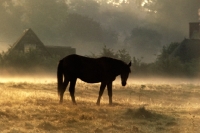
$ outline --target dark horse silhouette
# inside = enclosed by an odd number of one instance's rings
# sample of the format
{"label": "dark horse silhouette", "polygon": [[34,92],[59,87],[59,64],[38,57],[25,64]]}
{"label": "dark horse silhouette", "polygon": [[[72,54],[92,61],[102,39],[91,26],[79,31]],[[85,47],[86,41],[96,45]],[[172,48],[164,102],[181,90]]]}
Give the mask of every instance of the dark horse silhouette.
{"label": "dark horse silhouette", "polygon": [[[100,105],[100,100],[104,90],[107,85],[108,94],[109,98],[109,103],[111,106],[112,102],[112,82],[115,80],[116,76],[121,75],[121,78],[122,86],[125,86],[130,72],[131,61],[129,64],[124,63],[123,61],[107,57],[95,58],[90,58],[74,54],[71,55],[67,56],[61,60],[60,61],[58,65],[57,71],[58,89],[58,94],[60,97],[60,103],[64,102],[63,101],[63,96],[67,86],[70,81],[69,93],[70,91],[71,98],[73,103],[76,104],[74,93],[75,93],[75,86],[77,78],[79,78],[83,81],[89,83],[96,83],[101,82],[99,94],[96,105]],[[63,78],[64,76],[64,80],[63,82]]]}

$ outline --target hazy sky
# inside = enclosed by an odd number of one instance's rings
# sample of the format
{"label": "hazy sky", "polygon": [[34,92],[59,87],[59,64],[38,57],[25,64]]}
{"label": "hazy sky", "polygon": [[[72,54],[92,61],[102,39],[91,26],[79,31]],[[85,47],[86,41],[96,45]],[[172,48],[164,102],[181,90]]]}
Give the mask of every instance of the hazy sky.
{"label": "hazy sky", "polygon": [[[77,48],[78,54],[88,54],[92,51],[97,52],[103,45],[107,45],[107,42],[99,44],[98,42],[84,41],[78,41],[75,43],[65,44],[68,37],[64,33],[72,33],[74,28],[67,30],[66,25],[69,21],[68,13],[76,13],[81,15],[85,21],[83,22],[92,22],[93,24],[100,25],[103,30],[104,35],[106,30],[110,35],[116,33],[118,38],[116,44],[109,45],[112,49],[125,48],[131,52],[135,47],[129,46],[124,43],[126,39],[131,37],[132,29],[139,28],[155,31],[151,33],[161,34],[161,37],[159,49],[161,49],[163,45],[167,45],[173,42],[179,42],[186,38],[188,38],[189,22],[199,22],[198,9],[200,9],[200,4],[199,0],[152,0],[80,0],[28,0],[0,0],[0,50],[4,49],[4,50],[18,39],[26,28],[32,28],[45,45],[68,45]],[[143,53],[143,51],[138,51],[138,53],[131,53],[131,56],[135,56],[139,58]],[[87,33],[92,30],[85,28]],[[84,43],[86,44],[87,49],[84,49]],[[81,21],[76,23],[81,26]],[[156,48],[155,54],[159,52]],[[135,45],[133,42],[128,45]],[[91,17],[91,20],[87,19]],[[82,26],[86,26],[83,23]],[[108,38],[107,40],[112,41]],[[150,53],[152,57],[152,53]],[[144,56],[148,56],[148,54]]]}

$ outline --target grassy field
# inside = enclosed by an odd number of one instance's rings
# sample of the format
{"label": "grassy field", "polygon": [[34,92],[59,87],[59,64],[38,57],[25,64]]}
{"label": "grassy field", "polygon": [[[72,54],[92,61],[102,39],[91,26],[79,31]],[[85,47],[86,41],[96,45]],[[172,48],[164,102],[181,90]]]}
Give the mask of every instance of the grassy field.
{"label": "grassy field", "polygon": [[59,100],[57,95],[56,82],[22,82],[0,82],[0,132],[11,133],[47,133],[45,132],[54,133],[200,133],[200,84],[189,82],[162,82],[154,80],[156,82],[138,82],[130,81],[126,87],[121,87],[121,85],[116,83],[113,87],[113,99],[114,105],[109,107],[108,102],[107,90],[105,90],[101,103],[101,106],[96,106],[96,101],[98,96],[99,84],[88,84],[78,81],[76,88],[76,95],[77,105],[73,105],[69,96],[69,91],[65,92],[64,101],[62,105],[58,104]]}

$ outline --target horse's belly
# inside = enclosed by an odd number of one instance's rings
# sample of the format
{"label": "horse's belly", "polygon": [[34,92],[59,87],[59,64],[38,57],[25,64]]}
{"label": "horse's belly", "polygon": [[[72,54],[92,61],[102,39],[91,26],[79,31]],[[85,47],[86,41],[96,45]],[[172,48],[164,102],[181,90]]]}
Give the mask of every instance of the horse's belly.
{"label": "horse's belly", "polygon": [[80,77],[81,80],[88,83],[96,83],[101,82],[101,80],[97,78],[91,79],[86,78],[82,77]]}
{"label": "horse's belly", "polygon": [[94,65],[93,67],[90,67],[86,68],[88,69],[84,68],[79,72],[77,76],[79,77],[77,78],[79,78],[83,81],[89,83],[96,83],[101,82],[102,78],[103,78],[102,71],[98,71],[100,70],[100,67],[99,69],[97,65],[96,69]]}
{"label": "horse's belly", "polygon": [[88,74],[80,75],[79,78],[83,81],[89,83],[96,83],[101,82],[102,77],[100,75],[92,73],[86,73]]}

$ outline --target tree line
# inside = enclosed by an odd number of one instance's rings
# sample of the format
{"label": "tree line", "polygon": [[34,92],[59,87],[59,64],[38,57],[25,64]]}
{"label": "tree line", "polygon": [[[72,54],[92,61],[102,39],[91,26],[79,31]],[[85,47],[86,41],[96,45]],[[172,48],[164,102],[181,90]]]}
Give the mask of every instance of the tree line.
{"label": "tree line", "polygon": [[[136,76],[160,76],[183,77],[198,77],[200,73],[200,58],[192,59],[188,61],[184,61],[179,58],[180,57],[175,57],[171,56],[172,53],[180,43],[171,43],[170,45],[166,46],[163,47],[161,52],[157,57],[155,61],[151,63],[144,63],[141,58],[137,58],[133,56],[125,49],[114,50],[105,46],[101,49],[99,53],[92,53],[84,56],[95,58],[105,56],[122,60],[127,63],[132,62],[132,71],[131,75]],[[32,50],[26,53],[18,52],[13,52],[9,54],[10,49],[9,47],[8,52],[4,52],[0,53],[0,69],[3,70],[5,69],[20,72],[18,73],[29,72],[36,72],[41,71],[41,70],[46,72],[55,73],[57,68],[58,61],[62,58],[64,58],[54,55],[48,57],[43,55],[42,56],[42,51],[36,50]]]}

